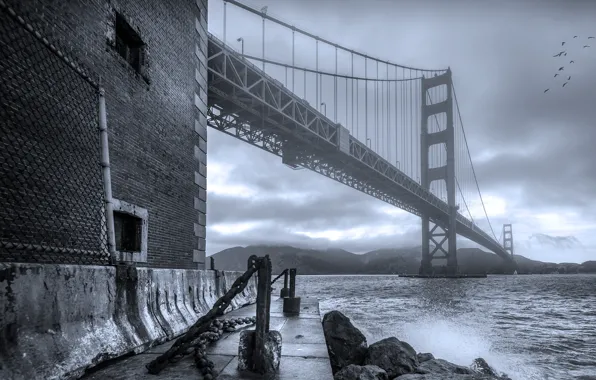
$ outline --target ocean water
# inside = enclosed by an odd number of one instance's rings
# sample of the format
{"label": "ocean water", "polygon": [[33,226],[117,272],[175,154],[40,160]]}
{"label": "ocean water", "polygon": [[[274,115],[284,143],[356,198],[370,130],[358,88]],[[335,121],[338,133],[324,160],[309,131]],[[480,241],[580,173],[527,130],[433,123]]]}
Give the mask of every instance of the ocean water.
{"label": "ocean water", "polygon": [[391,335],[408,342],[419,352],[431,352],[437,357],[462,365],[470,365],[475,358],[482,357],[500,372],[505,372],[514,380],[547,380],[586,379],[596,375],[596,275],[544,275],[492,276],[482,279],[428,279],[400,278],[396,276],[379,275],[375,276],[297,276],[297,296],[319,297],[322,314],[332,310],[338,310],[346,314],[365,335],[369,344]]}

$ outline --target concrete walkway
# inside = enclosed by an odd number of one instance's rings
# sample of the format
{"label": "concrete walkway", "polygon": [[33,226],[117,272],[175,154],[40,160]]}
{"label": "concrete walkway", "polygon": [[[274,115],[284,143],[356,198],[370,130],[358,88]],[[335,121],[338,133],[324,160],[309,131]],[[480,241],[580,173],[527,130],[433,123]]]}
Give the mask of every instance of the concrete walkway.
{"label": "concrete walkway", "polygon": [[[282,355],[279,373],[266,379],[332,380],[333,378],[321,322],[318,299],[313,298],[301,298],[301,314],[297,316],[285,315],[282,311],[282,299],[272,301],[271,308],[270,329],[280,331],[282,335]],[[153,380],[202,379],[199,369],[195,367],[192,356],[188,356],[176,363],[168,365],[159,375],[148,375],[145,365],[159,355],[169,349],[175,339],[137,355],[123,359],[93,373],[83,376],[84,380],[98,380],[102,379],[125,380],[149,379]],[[208,346],[207,355],[208,359],[214,362],[219,380],[246,379],[262,379],[266,377],[237,371],[239,333],[243,328],[238,328],[235,332],[223,335],[217,343]],[[255,316],[255,304],[227,313],[223,318]],[[254,325],[244,328],[248,330],[254,330]]]}

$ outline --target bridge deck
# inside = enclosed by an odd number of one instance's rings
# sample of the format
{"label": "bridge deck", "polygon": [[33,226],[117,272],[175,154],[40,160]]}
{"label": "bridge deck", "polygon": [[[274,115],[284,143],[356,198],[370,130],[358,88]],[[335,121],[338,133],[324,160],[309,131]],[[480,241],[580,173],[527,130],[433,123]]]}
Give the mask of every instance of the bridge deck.
{"label": "bridge deck", "polygon": [[[282,311],[282,299],[272,301],[271,310],[270,329],[282,332],[282,355],[279,373],[270,380],[302,379],[306,380],[317,379],[324,380],[333,378],[320,316],[318,300],[313,298],[301,298],[301,312],[299,316],[287,316]],[[119,361],[107,367],[87,375],[82,379],[91,380],[109,379],[114,380],[165,380],[201,378],[200,372],[195,366],[192,357],[188,356],[176,363],[168,366],[158,375],[152,375],[147,372],[145,365],[171,347],[175,339],[142,353]],[[225,334],[218,342],[208,347],[207,357],[215,363],[215,369],[219,375],[216,379],[262,379],[263,377],[251,374],[241,373],[237,370],[239,333],[244,329],[239,329],[235,332]],[[227,313],[223,318],[255,316],[255,304]],[[245,329],[254,331],[254,326]]]}

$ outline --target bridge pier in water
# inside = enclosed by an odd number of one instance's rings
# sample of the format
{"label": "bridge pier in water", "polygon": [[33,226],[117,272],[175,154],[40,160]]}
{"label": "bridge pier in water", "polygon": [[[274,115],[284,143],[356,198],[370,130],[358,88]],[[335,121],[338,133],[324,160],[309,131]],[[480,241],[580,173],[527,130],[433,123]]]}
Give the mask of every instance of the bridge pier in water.
{"label": "bridge pier in water", "polygon": [[[457,210],[456,199],[455,156],[455,136],[453,118],[452,80],[450,68],[443,74],[428,78],[422,77],[421,106],[421,133],[420,137],[421,186],[429,192],[434,181],[444,181],[447,192],[447,202],[449,209],[448,218],[432,215],[432,210],[422,214],[422,252],[421,265],[419,271],[419,275],[430,275],[434,274],[433,260],[438,259],[446,260],[446,267],[443,274],[454,275],[458,273],[456,238]],[[440,145],[446,149],[446,160],[437,167],[431,167],[429,160],[430,148],[435,145]],[[434,132],[429,132],[429,118],[445,113],[445,122],[444,129]],[[430,98],[428,91],[439,86],[446,86],[446,98],[441,101]]]}

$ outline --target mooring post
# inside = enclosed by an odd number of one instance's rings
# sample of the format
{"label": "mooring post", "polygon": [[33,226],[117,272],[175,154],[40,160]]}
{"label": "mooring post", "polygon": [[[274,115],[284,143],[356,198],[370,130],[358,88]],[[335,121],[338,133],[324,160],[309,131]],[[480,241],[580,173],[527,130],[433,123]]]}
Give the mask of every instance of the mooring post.
{"label": "mooring post", "polygon": [[262,374],[275,372],[279,367],[281,355],[281,334],[277,331],[270,331],[271,278],[272,274],[271,262],[268,255],[259,259],[257,275],[256,326],[254,331],[242,331],[240,335],[238,362],[238,369],[242,371],[246,370]]}
{"label": "mooring post", "polygon": [[296,274],[296,270],[297,269],[293,268],[291,269],[290,270],[290,297],[294,298],[295,296],[295,286]]}
{"label": "mooring post", "polygon": [[300,297],[295,297],[296,291],[295,287],[296,283],[296,272],[297,272],[296,268],[291,268],[289,272],[289,296],[283,299],[283,312],[293,314],[299,314],[300,310]]}
{"label": "mooring post", "polygon": [[215,270],[215,264],[214,257],[212,256],[210,256],[210,268],[211,270]]}
{"label": "mooring post", "polygon": [[284,285],[280,292],[280,298],[285,298],[289,296],[288,279],[288,269],[286,269],[283,271],[284,279]]}
{"label": "mooring post", "polygon": [[269,325],[270,317],[269,313],[271,290],[270,282],[271,276],[271,263],[268,256],[262,259],[260,267],[258,271],[258,281],[256,309],[255,345],[254,350],[253,365],[255,371],[261,373],[263,369],[265,342],[266,336],[269,331]]}

